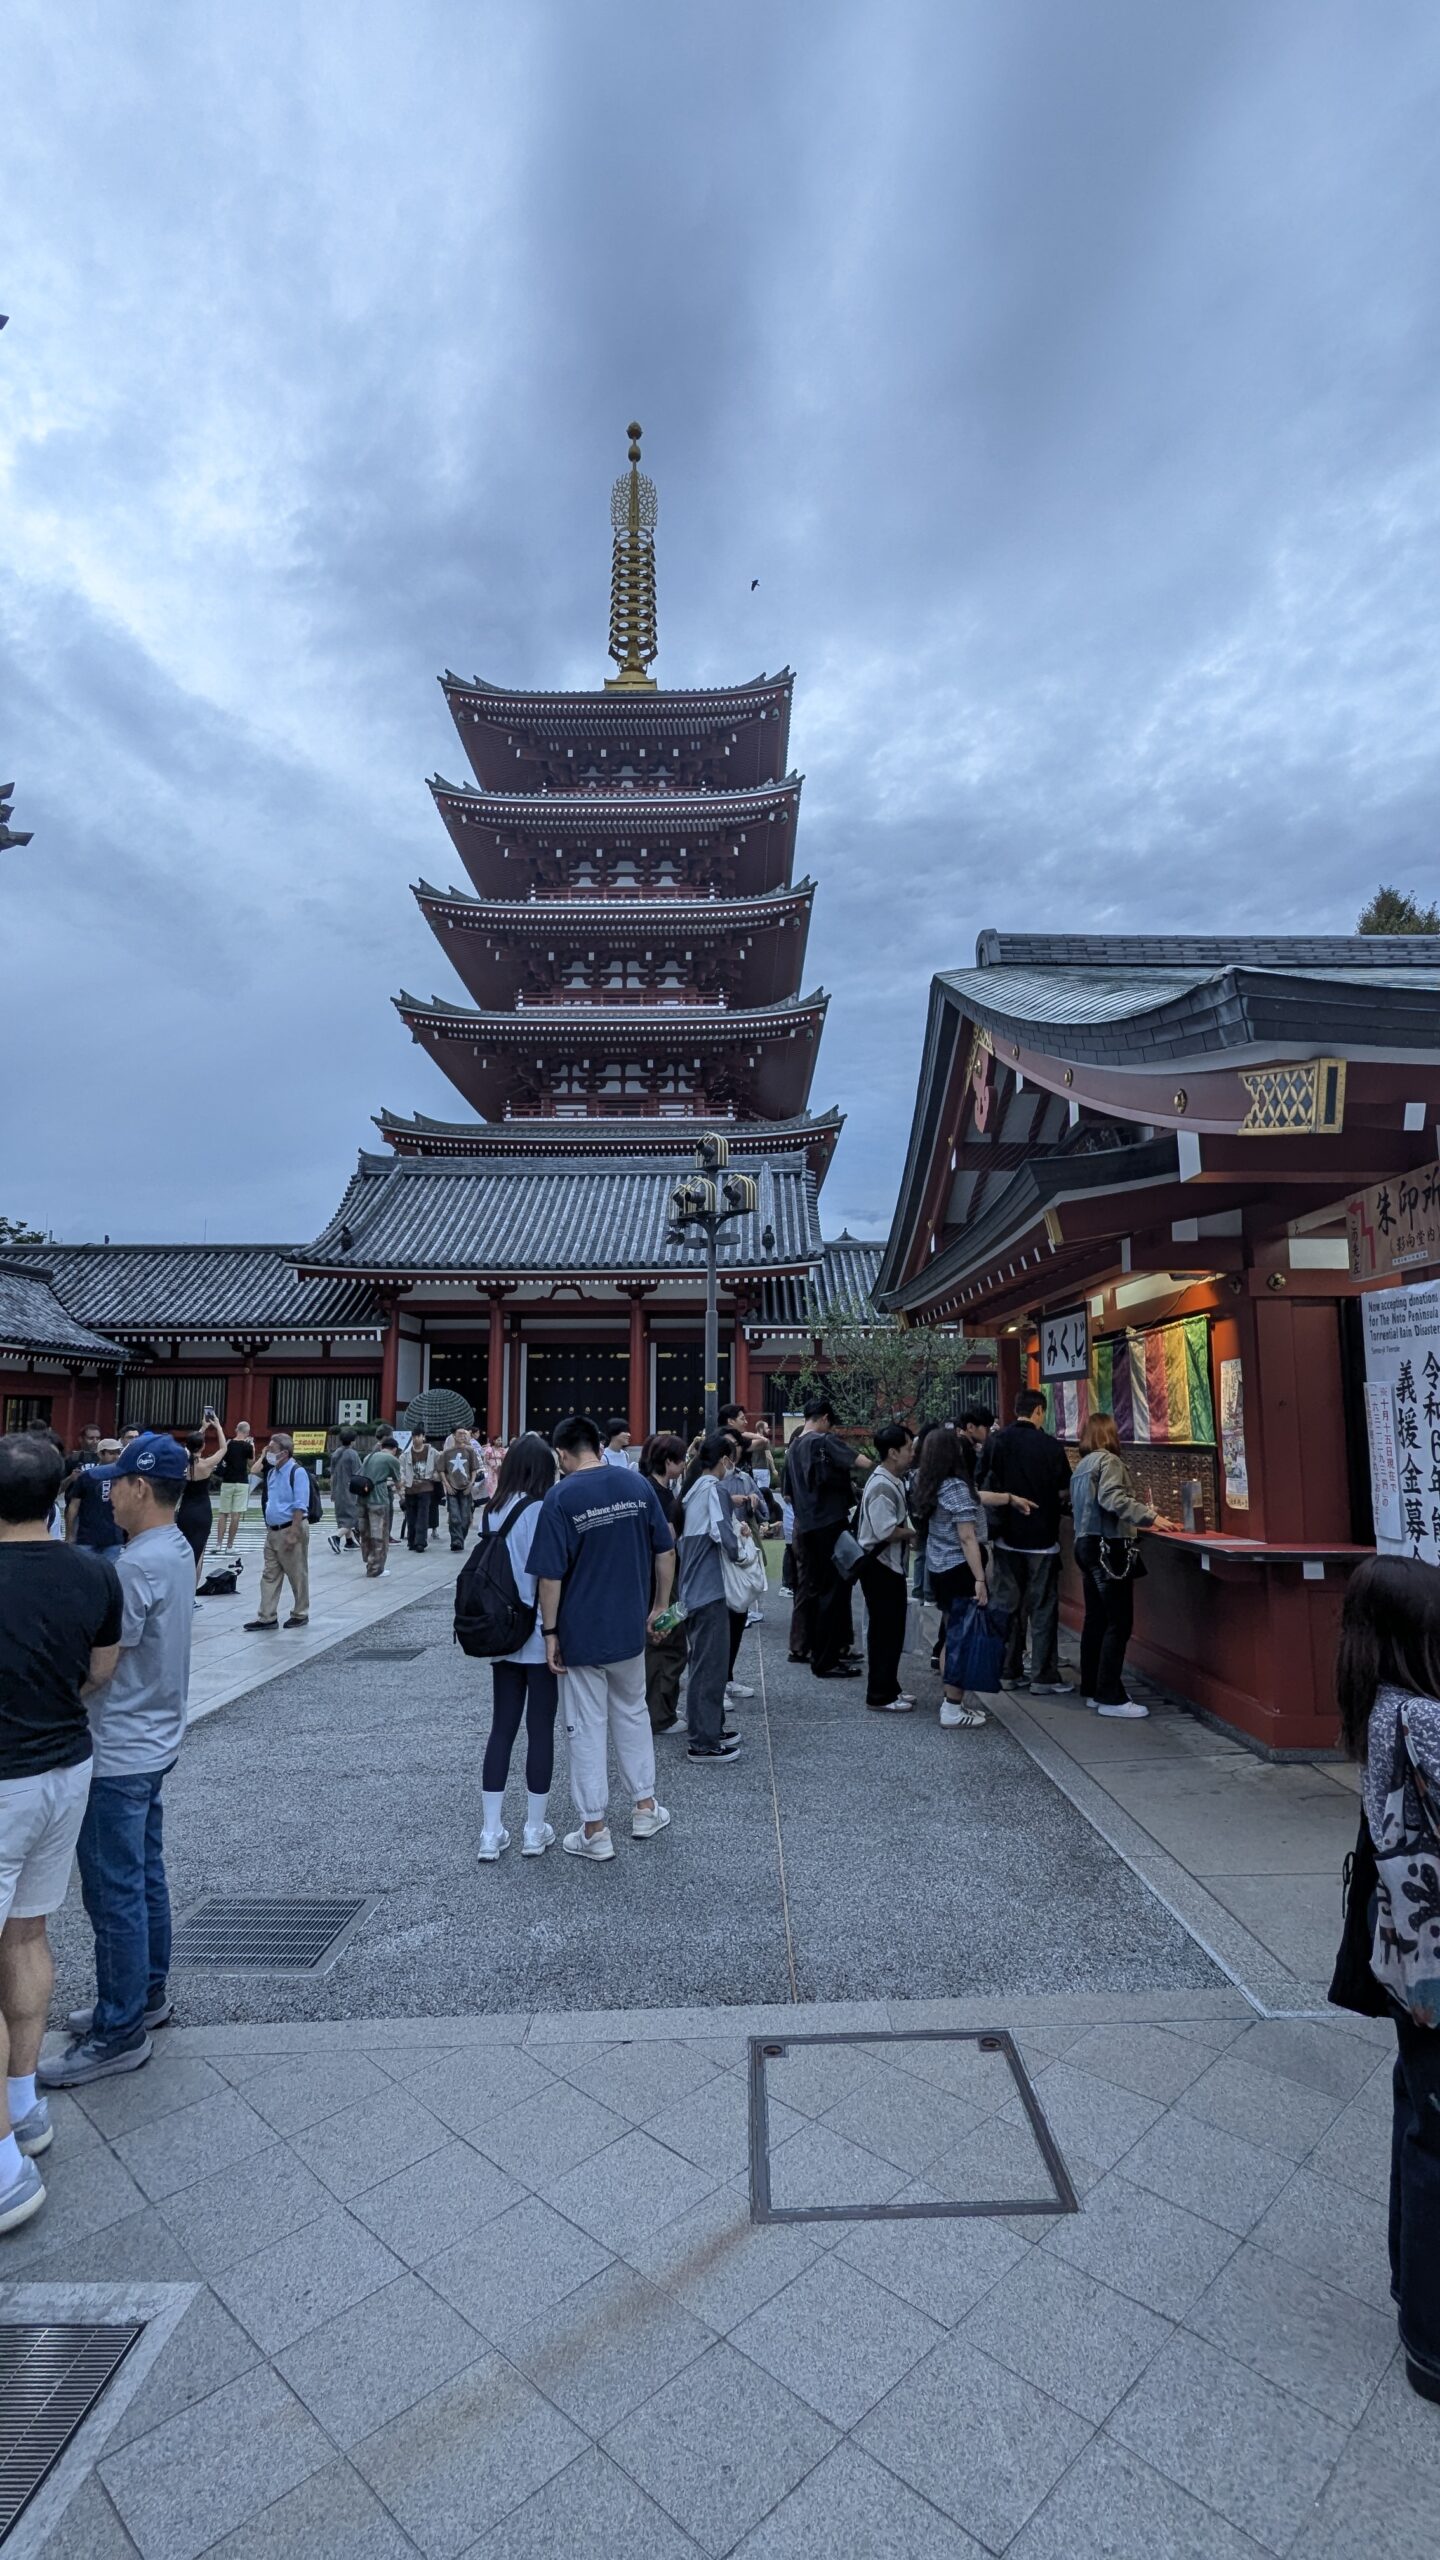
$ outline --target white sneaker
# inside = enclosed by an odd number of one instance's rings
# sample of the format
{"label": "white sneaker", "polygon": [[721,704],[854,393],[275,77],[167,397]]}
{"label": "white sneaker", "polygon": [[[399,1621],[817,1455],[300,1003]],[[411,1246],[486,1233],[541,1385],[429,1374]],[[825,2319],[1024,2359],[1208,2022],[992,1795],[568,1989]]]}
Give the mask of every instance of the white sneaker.
{"label": "white sneaker", "polygon": [[614,1846],[608,1827],[592,1837],[587,1836],[582,1826],[564,1837],[562,1847],[567,1854],[599,1862],[613,1859]]}
{"label": "white sneaker", "polygon": [[527,1823],[524,1827],[522,1841],[522,1856],[535,1857],[542,1855],[554,1843],[555,1835],[553,1828],[546,1821],[537,1830]]}
{"label": "white sneaker", "polygon": [[632,1837],[636,1839],[647,1839],[655,1836],[671,1823],[670,1811],[657,1802],[646,1812],[637,1808],[632,1815]]}
{"label": "white sneaker", "polygon": [[753,1608],[747,1612],[746,1623],[747,1627],[764,1623],[765,1617],[764,1611],[758,1608]]}
{"label": "white sneaker", "polygon": [[1076,1694],[1073,1684],[1063,1681],[1039,1682],[1033,1680],[1029,1683],[1032,1694],[1059,1697],[1070,1697]]}
{"label": "white sneaker", "polygon": [[939,1721],[944,1728],[975,1727],[983,1725],[988,1719],[985,1711],[964,1701],[953,1701],[946,1698],[941,1701]]}
{"label": "white sneaker", "polygon": [[1128,1699],[1124,1701],[1109,1703],[1089,1701],[1099,1716],[1113,1719],[1140,1720],[1148,1718],[1149,1710],[1144,1704]]}
{"label": "white sneaker", "polygon": [[751,1699],[757,1694],[752,1686],[732,1680],[726,1683],[724,1695],[728,1698]]}
{"label": "white sneaker", "polygon": [[502,1827],[498,1832],[482,1831],[477,1857],[480,1862],[494,1862],[510,1844],[510,1833]]}
{"label": "white sneaker", "polygon": [[882,1704],[867,1702],[868,1712],[901,1713],[912,1712],[914,1707],[914,1699],[903,1696],[898,1696],[893,1700]]}

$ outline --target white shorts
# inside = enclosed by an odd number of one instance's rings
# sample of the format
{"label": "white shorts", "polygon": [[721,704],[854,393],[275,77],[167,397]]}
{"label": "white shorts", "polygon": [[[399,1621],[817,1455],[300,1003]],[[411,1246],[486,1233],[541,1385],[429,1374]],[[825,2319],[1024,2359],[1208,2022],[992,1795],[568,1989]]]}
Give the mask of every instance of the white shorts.
{"label": "white shorts", "polygon": [[7,1919],[48,1917],[61,1907],[68,1889],[71,1864],[90,1789],[93,1763],[89,1757],[76,1765],[25,1778],[0,1781],[0,1927]]}
{"label": "white shorts", "polygon": [[216,1489],[216,1507],[219,1515],[223,1517],[238,1513],[244,1515],[249,1500],[250,1486],[248,1481],[241,1483],[222,1483]]}

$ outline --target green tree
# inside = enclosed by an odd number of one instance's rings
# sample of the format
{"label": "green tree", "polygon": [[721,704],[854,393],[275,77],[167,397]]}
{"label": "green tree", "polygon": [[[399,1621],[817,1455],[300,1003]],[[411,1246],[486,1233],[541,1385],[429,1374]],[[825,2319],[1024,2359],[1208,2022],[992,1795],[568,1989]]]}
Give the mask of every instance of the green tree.
{"label": "green tree", "polygon": [[45,1241],[40,1232],[19,1221],[0,1215],[0,1244],[36,1244]]}
{"label": "green tree", "polygon": [[823,1389],[831,1395],[840,1425],[865,1431],[894,1416],[918,1423],[952,1416],[967,1395],[966,1365],[994,1347],[967,1339],[958,1331],[921,1326],[901,1328],[864,1301],[840,1301],[828,1313],[821,1342],[826,1366],[812,1360],[792,1383],[794,1404]]}
{"label": "green tree", "polygon": [[1440,932],[1440,910],[1433,904],[1422,907],[1408,894],[1387,886],[1381,886],[1358,918],[1358,932],[1368,935],[1398,935],[1431,934]]}

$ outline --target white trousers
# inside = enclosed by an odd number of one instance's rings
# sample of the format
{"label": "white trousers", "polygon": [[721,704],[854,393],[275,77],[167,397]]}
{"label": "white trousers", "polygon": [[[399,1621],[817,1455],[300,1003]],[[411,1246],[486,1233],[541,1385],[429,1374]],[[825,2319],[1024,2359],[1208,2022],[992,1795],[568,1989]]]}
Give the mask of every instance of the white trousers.
{"label": "white trousers", "polygon": [[655,1757],[645,1689],[645,1654],[612,1665],[572,1667],[560,1675],[560,1693],[569,1745],[571,1795],[583,1822],[600,1822],[606,1818],[608,1799],[608,1743],[612,1741],[620,1778],[633,1803],[654,1796]]}

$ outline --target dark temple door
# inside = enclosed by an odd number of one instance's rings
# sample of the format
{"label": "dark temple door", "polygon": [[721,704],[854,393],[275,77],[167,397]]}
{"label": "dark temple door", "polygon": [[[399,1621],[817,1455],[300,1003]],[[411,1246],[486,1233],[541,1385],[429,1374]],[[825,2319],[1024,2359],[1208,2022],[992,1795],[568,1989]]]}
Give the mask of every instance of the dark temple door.
{"label": "dark temple door", "polygon": [[589,1415],[603,1429],[609,1418],[628,1412],[629,1358],[625,1348],[585,1343],[531,1344],[526,1348],[525,1429],[547,1434],[565,1417],[577,1413]]}

